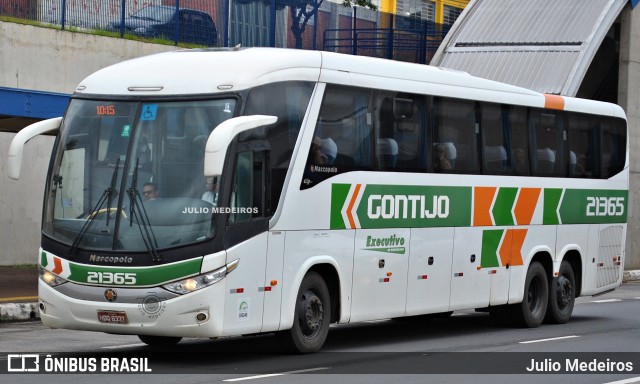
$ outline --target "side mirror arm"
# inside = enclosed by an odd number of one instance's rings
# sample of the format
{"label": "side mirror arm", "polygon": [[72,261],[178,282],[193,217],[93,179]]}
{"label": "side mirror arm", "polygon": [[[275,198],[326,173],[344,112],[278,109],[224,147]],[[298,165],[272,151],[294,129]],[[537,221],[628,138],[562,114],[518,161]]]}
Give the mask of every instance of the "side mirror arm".
{"label": "side mirror arm", "polygon": [[8,176],[13,179],[18,180],[20,175],[23,150],[26,143],[34,137],[45,133],[59,130],[62,121],[62,117],[58,117],[37,122],[26,127],[19,131],[13,139],[10,145],[9,149],[7,163],[8,161]]}
{"label": "side mirror arm", "polygon": [[277,116],[259,115],[253,115],[251,116],[242,116],[233,118],[225,121],[220,124],[213,130],[208,139],[206,145],[205,150],[204,173],[205,177],[219,177],[222,173],[228,146],[237,135],[242,132],[259,127],[274,124],[277,120]]}

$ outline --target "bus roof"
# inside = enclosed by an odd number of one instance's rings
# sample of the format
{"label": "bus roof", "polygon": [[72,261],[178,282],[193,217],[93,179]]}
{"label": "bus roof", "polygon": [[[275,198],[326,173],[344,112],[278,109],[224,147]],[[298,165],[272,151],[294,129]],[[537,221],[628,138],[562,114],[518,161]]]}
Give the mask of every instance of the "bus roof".
{"label": "bus roof", "polygon": [[[76,89],[76,94],[119,96],[181,96],[211,94],[238,91],[277,81],[316,81],[414,93],[436,95],[511,104],[544,107],[548,99],[543,94],[520,87],[472,76],[464,72],[423,65],[370,57],[349,55],[330,52],[273,48],[216,48],[204,49],[179,50],[142,57],[118,63],[100,70],[85,78]],[[592,102],[588,100],[563,98],[562,109],[624,117],[624,113],[620,107],[613,104]]]}

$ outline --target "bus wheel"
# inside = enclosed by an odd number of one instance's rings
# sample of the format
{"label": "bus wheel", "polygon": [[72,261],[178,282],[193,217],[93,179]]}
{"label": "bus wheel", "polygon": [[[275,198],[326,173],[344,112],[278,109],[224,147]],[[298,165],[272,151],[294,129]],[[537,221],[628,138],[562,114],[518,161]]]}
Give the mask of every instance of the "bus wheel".
{"label": "bus wheel", "polygon": [[545,321],[552,323],[562,324],[568,322],[572,313],[575,301],[575,278],[573,270],[569,262],[565,260],[561,263],[558,277],[553,279],[550,285],[549,296],[549,303],[546,314]]}
{"label": "bus wheel", "polygon": [[138,338],[144,343],[150,346],[158,347],[167,346],[172,346],[178,343],[182,338],[180,337],[156,336],[142,335],[138,335]]}
{"label": "bus wheel", "polygon": [[318,274],[314,272],[309,272],[303,280],[298,293],[295,308],[293,327],[289,330],[280,332],[278,334],[279,341],[286,350],[296,353],[310,353],[317,352],[321,348],[325,341],[328,334],[331,316],[331,307],[329,291],[322,277]]}
{"label": "bus wheel", "polygon": [[548,293],[549,289],[547,277],[544,267],[538,262],[533,262],[529,267],[525,281],[523,302],[510,307],[510,315],[511,319],[516,325],[525,327],[534,328],[539,326],[545,318],[548,302]]}

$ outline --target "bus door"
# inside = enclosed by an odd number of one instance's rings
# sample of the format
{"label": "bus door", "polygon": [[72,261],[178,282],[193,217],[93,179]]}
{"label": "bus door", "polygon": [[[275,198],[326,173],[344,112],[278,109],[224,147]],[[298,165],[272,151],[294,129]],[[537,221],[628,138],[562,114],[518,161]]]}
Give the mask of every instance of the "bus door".
{"label": "bus door", "polygon": [[[238,268],[226,277],[226,292],[227,296],[224,321],[225,334],[254,333],[262,330],[265,294],[271,293],[272,289],[266,290],[267,255],[271,252],[276,254],[275,259],[281,257],[282,241],[269,238],[268,226],[269,186],[269,143],[265,140],[250,140],[250,141],[238,143],[230,189],[228,225],[225,235],[225,243],[229,245],[227,256],[227,262],[239,259]],[[275,303],[270,299],[270,305],[279,307],[279,299]],[[275,268],[271,264],[270,273]],[[280,279],[278,274],[273,280]],[[273,248],[269,252],[269,244]]]}
{"label": "bus door", "polygon": [[351,315],[351,321],[358,321],[403,316],[405,311],[408,263],[410,247],[410,229],[388,228],[386,229],[370,229],[356,230],[354,258],[352,306]]}
{"label": "bus door", "polygon": [[455,227],[453,258],[451,274],[451,289],[450,310],[454,310],[474,308],[483,308],[489,306],[492,275],[481,265],[483,234],[483,229],[476,227]]}
{"label": "bus door", "polygon": [[430,313],[447,312],[449,308],[451,282],[452,254],[453,250],[454,228],[412,228],[411,234],[407,294],[406,315],[409,316]]}

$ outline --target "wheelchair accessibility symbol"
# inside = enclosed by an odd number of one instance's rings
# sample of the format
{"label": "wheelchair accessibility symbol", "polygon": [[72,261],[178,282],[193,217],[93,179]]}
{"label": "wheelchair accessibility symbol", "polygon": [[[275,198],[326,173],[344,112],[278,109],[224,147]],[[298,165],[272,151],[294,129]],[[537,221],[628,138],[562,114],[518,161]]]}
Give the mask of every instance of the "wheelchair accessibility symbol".
{"label": "wheelchair accessibility symbol", "polygon": [[158,105],[156,104],[146,104],[142,106],[141,120],[144,121],[151,121],[156,120]]}

